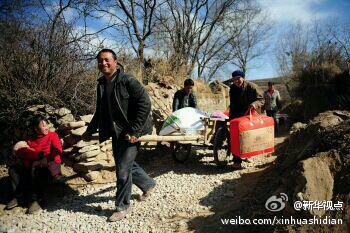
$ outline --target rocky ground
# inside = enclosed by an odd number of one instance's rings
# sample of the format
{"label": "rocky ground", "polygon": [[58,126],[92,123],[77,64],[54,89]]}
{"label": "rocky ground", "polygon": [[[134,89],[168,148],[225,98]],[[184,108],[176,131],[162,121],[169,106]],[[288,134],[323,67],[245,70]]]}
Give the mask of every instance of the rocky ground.
{"label": "rocky ground", "polygon": [[[151,197],[144,202],[137,202],[135,197],[142,192],[134,186],[131,204],[132,210],[124,220],[114,223],[107,222],[107,217],[114,211],[115,182],[87,184],[83,179],[74,177],[73,172],[68,168],[64,170],[67,175],[71,175],[73,179],[66,181],[69,185],[52,187],[47,196],[47,201],[43,204],[44,210],[40,213],[33,215],[25,215],[25,207],[17,207],[10,211],[3,210],[6,202],[9,198],[4,191],[0,191],[2,196],[0,207],[0,232],[181,232],[194,231],[207,232],[203,226],[210,224],[210,232],[217,232],[221,227],[221,223],[217,219],[213,222],[207,222],[208,217],[217,215],[219,210],[224,212],[227,206],[231,206],[237,199],[254,186],[255,179],[246,179],[247,174],[260,174],[275,160],[276,156],[267,157],[263,155],[242,164],[245,168],[241,170],[235,170],[230,166],[222,168],[216,166],[213,162],[212,151],[197,147],[195,154],[184,164],[175,163],[166,151],[154,153],[144,153],[139,157],[139,161],[145,169],[157,181],[157,188]],[[1,171],[0,184],[3,190],[7,183],[6,169],[2,164]],[[285,137],[275,138],[278,145]]]}

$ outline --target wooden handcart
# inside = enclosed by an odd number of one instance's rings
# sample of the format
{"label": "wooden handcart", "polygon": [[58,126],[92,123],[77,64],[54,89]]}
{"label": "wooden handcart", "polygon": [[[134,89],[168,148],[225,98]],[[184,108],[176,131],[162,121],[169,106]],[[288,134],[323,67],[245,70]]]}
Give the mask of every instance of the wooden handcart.
{"label": "wooden handcart", "polygon": [[[172,154],[174,159],[178,162],[185,162],[189,158],[191,154],[192,146],[200,146],[207,147],[213,149],[214,161],[219,165],[227,164],[227,160],[230,155],[228,143],[225,143],[224,134],[226,133],[228,122],[223,119],[219,118],[203,118],[204,125],[204,129],[198,133],[191,135],[170,135],[166,136],[154,135],[145,135],[139,138],[139,142],[170,142],[172,146]],[[226,131],[224,132],[218,132],[220,131]]]}

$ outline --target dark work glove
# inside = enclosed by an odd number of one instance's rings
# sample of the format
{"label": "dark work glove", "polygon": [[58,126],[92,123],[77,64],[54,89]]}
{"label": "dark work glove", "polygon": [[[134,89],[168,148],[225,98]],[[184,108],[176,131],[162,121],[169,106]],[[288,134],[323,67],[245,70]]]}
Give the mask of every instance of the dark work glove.
{"label": "dark work glove", "polygon": [[38,158],[41,159],[44,157],[44,152],[38,152]]}

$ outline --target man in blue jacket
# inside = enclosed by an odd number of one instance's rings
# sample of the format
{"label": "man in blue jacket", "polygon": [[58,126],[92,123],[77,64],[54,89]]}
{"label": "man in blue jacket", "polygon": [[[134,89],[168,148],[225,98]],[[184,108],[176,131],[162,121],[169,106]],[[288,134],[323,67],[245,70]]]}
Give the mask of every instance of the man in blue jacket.
{"label": "man in blue jacket", "polygon": [[138,153],[140,147],[139,136],[152,133],[152,122],[150,113],[151,107],[150,99],[144,87],[132,76],[124,73],[117,68],[117,61],[116,54],[111,49],[103,49],[97,54],[98,67],[103,76],[98,79],[97,90],[97,97],[96,110],[92,119],[86,131],[83,135],[83,139],[89,139],[93,133],[99,129],[99,139],[100,143],[112,137],[113,152],[116,165],[117,187],[116,198],[115,202],[116,206],[116,211],[109,217],[108,221],[118,221],[125,217],[130,208],[131,189],[133,183],[143,191],[143,195],[138,198],[141,201],[147,198],[156,185],[154,180],[134,161]]}
{"label": "man in blue jacket", "polygon": [[192,91],[193,90],[194,82],[192,79],[186,79],[184,82],[184,88],[180,90],[177,91],[174,96],[173,103],[173,112],[182,108],[186,107],[190,107],[197,108],[196,96],[195,95]]}

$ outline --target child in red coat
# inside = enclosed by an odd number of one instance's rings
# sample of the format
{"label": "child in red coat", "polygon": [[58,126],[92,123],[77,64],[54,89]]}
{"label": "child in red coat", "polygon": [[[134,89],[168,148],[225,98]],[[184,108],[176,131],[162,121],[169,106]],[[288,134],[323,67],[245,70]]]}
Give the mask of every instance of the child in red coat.
{"label": "child in red coat", "polygon": [[[13,148],[15,156],[22,162],[23,168],[25,174],[30,174],[32,186],[32,202],[28,210],[28,213],[33,213],[41,209],[41,208],[37,201],[41,188],[36,186],[43,177],[38,177],[35,172],[35,168],[47,168],[50,172],[54,179],[54,181],[58,181],[62,178],[60,166],[61,162],[62,145],[58,136],[55,132],[49,132],[48,124],[45,118],[41,116],[36,116],[32,123],[33,128],[36,134],[25,141],[18,142]],[[17,206],[17,200],[15,197],[5,208],[10,209]],[[21,178],[25,180],[25,177]]]}
{"label": "child in red coat", "polygon": [[23,166],[27,169],[39,167],[48,169],[55,180],[61,178],[61,170],[60,166],[61,162],[61,158],[59,154],[55,154],[53,153],[62,151],[59,139],[56,133],[52,132],[48,132],[44,137],[34,138],[29,139],[26,141],[21,141],[15,144],[14,148],[14,152],[17,157],[20,158],[23,163]]}
{"label": "child in red coat", "polygon": [[36,133],[34,136],[25,141],[18,142],[14,147],[15,155],[22,161],[25,168],[45,167],[48,168],[52,176],[56,179],[61,178],[61,168],[60,170],[61,159],[60,155],[62,152],[62,146],[60,140],[58,136],[55,132],[49,132],[48,124],[44,118],[42,119],[38,119],[38,123],[37,127],[33,126]]}

